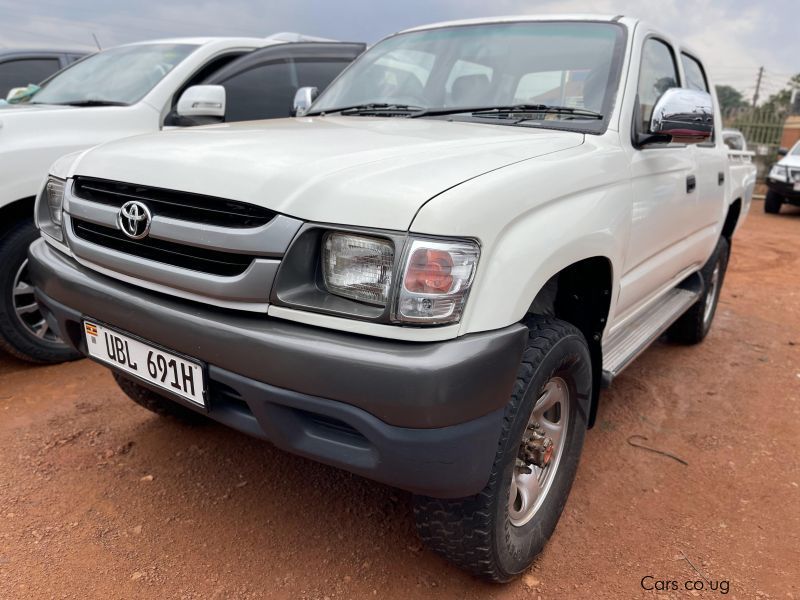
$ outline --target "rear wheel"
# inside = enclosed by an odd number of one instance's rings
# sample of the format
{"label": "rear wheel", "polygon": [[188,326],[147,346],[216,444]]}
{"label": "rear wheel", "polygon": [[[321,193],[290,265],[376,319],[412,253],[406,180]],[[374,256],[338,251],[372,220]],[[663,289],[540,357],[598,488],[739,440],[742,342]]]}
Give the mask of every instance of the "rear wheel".
{"label": "rear wheel", "polygon": [[18,358],[37,363],[56,363],[79,358],[81,354],[62,341],[50,327],[39,308],[34,296],[34,288],[29,277],[27,253],[28,247],[39,235],[31,219],[26,219],[16,224],[0,241],[0,347]]}
{"label": "rear wheel", "polygon": [[717,307],[729,259],[730,247],[726,239],[721,237],[713,253],[701,271],[705,288],[702,297],[680,317],[670,328],[667,332],[668,338],[675,342],[686,344],[695,344],[701,342],[709,332]]}
{"label": "rear wheel", "polygon": [[113,376],[120,389],[133,401],[148,410],[161,416],[172,418],[188,424],[194,424],[201,423],[207,420],[205,416],[163,396],[141,385],[132,379],[114,371]]}
{"label": "rear wheel", "polygon": [[783,203],[783,199],[780,195],[773,191],[769,190],[765,196],[764,207],[765,212],[771,214],[776,214],[780,212],[781,207]]}
{"label": "rear wheel", "polygon": [[509,581],[526,570],[551,536],[559,519],[574,479],[585,435],[592,384],[590,356],[586,341],[580,331],[568,323],[552,318],[534,317],[528,322],[529,338],[512,395],[506,409],[504,425],[493,467],[486,487],[478,495],[454,500],[417,496],[414,500],[414,511],[419,535],[426,545],[452,562],[480,577],[497,582]]}

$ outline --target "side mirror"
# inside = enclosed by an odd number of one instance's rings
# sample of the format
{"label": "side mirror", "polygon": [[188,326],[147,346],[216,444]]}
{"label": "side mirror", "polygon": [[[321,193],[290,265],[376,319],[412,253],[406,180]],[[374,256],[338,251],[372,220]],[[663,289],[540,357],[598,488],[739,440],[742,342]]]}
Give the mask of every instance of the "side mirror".
{"label": "side mirror", "polygon": [[778,156],[783,157],[787,155],[788,153],[788,148],[782,147],[780,147],[777,152],[777,154]]}
{"label": "side mirror", "polygon": [[196,85],[188,88],[184,91],[179,100],[177,106],[177,114],[181,117],[224,117],[226,104],[226,91],[224,87],[219,85]]}
{"label": "side mirror", "polygon": [[661,141],[669,141],[685,144],[696,144],[709,141],[713,135],[714,127],[714,114],[711,96],[705,92],[680,88],[670,88],[658,99],[654,107],[650,124],[650,134]]}
{"label": "side mirror", "polygon": [[293,106],[293,114],[296,116],[304,116],[318,95],[318,87],[300,87],[297,91],[294,97]]}

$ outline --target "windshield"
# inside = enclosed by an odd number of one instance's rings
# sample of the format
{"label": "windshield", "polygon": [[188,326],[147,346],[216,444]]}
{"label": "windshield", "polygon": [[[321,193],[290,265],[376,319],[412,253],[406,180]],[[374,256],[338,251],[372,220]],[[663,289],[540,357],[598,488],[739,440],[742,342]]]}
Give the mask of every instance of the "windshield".
{"label": "windshield", "polygon": [[128,105],[137,102],[198,46],[187,44],[142,44],[109,49],[91,56],[66,69],[44,83],[40,91],[30,96],[28,102],[35,104],[52,104],[75,105],[110,104]]}
{"label": "windshield", "polygon": [[[624,45],[624,29],[617,24],[586,22],[519,22],[451,27],[398,34],[377,44],[358,59],[326,91],[313,105],[309,114],[334,111],[346,107],[369,105],[398,106],[416,110],[456,112],[458,108],[472,109],[526,105],[541,105],[582,109],[542,114],[540,121],[553,125],[605,129],[605,121],[611,110],[618,81]],[[464,116],[464,118],[501,123],[497,114]],[[532,125],[536,119],[514,119],[514,124]],[[605,115],[605,119],[590,118],[589,111]]]}

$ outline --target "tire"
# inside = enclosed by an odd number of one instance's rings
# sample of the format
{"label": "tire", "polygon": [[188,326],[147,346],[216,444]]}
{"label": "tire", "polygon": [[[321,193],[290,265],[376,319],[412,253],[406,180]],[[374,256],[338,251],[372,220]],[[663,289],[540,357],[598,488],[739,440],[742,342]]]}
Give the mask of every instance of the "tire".
{"label": "tire", "polygon": [[699,343],[707,336],[714,318],[724,280],[729,258],[730,248],[728,241],[721,236],[712,255],[704,266],[701,272],[705,288],[702,297],[685,312],[667,331],[668,340],[678,343],[691,345]]}
{"label": "tire", "polygon": [[[528,319],[529,335],[512,394],[505,411],[504,423],[489,480],[484,489],[475,496],[454,500],[414,496],[414,513],[419,536],[429,548],[474,575],[495,582],[507,582],[524,572],[543,548],[555,529],[575,477],[586,431],[592,387],[591,360],[586,340],[579,330],[567,323],[553,318],[535,316]],[[564,384],[561,407],[566,406],[567,414],[559,409],[558,423],[567,428],[561,437],[564,441],[546,469],[554,467],[554,471],[543,478],[545,489],[540,500],[527,505],[534,511],[526,516],[520,494],[512,491],[512,481],[517,482],[526,476],[520,473],[518,458],[523,435],[530,431],[529,419],[535,419],[534,408],[558,379]],[[538,468],[532,467],[534,476],[539,473]]]}
{"label": "tire", "polygon": [[780,195],[773,191],[768,190],[765,197],[764,205],[764,209],[766,213],[771,214],[778,214],[780,211],[783,203],[783,199]]}
{"label": "tire", "polygon": [[0,242],[0,348],[20,359],[39,364],[51,364],[74,360],[81,357],[80,353],[58,338],[50,328],[36,304],[27,274],[27,251],[30,244],[38,238],[38,233],[31,219],[25,219],[13,225]]}
{"label": "tire", "polygon": [[117,372],[112,372],[114,379],[121,390],[133,401],[148,410],[160,416],[174,419],[183,423],[193,425],[202,423],[207,421],[207,417],[161,395],[141,385],[132,379]]}

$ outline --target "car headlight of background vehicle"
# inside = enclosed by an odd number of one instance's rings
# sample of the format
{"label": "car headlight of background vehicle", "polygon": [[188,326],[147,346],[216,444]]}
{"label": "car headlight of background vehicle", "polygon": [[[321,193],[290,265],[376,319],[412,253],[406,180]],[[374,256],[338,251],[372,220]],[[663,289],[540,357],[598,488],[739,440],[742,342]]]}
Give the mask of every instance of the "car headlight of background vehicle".
{"label": "car headlight of background vehicle", "polygon": [[775,164],[771,169],[769,173],[769,178],[781,181],[788,181],[788,171],[787,167],[783,165]]}
{"label": "car headlight of background vehicle", "polygon": [[475,273],[480,253],[480,246],[472,240],[421,237],[393,231],[334,230],[309,223],[298,235],[285,255],[275,281],[270,301],[276,305],[387,324],[437,325],[458,322],[461,318]]}
{"label": "car headlight of background vehicle", "polygon": [[63,205],[66,182],[61,179],[49,176],[40,194],[37,198],[37,203],[35,211],[36,221],[37,225],[42,232],[59,241],[63,241],[62,223],[63,221]]}

